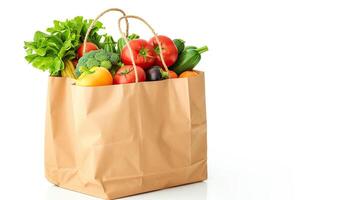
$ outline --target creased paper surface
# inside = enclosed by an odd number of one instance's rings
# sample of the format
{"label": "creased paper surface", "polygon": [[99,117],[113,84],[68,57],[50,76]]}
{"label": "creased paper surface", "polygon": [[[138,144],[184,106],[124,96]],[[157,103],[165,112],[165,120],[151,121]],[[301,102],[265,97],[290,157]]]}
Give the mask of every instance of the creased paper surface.
{"label": "creased paper surface", "polygon": [[113,199],[149,191],[205,180],[207,176],[207,135],[205,103],[204,75],[202,71],[198,77],[173,79],[159,81],[97,87],[81,87],[73,85],[69,79],[61,78],[49,78],[48,102],[46,118],[46,138],[45,151],[46,177],[53,183],[61,187],[106,199]]}

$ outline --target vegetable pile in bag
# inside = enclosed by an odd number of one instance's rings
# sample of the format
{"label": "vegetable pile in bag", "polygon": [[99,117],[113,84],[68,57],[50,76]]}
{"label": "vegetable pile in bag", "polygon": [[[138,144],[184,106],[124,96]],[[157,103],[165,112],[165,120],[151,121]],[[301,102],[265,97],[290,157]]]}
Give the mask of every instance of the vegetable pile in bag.
{"label": "vegetable pile in bag", "polygon": [[[169,37],[162,35],[157,36],[161,46],[161,50],[163,58],[167,66],[171,70],[167,71],[163,68],[163,63],[160,57],[160,50],[159,45],[154,37],[148,40],[141,39],[137,34],[126,35],[126,38],[129,42],[127,46],[124,37],[114,41],[113,36],[106,34],[101,34],[98,32],[104,30],[103,24],[97,20],[89,30],[93,20],[77,16],[75,18],[63,21],[59,21],[55,20],[52,27],[47,28],[46,32],[37,31],[34,35],[33,41],[25,41],[26,54],[25,59],[35,67],[43,71],[48,71],[50,76],[63,77],[68,77],[76,80],[76,84],[82,86],[96,86],[116,84],[135,83],[135,72],[133,64],[137,66],[137,71],[140,82],[145,81],[156,81],[171,78],[185,78],[197,76],[197,72],[193,70],[201,60],[201,54],[209,49],[206,46],[199,48],[192,46],[185,47],[185,41],[181,39],[177,39],[171,40]],[[134,60],[131,59],[130,52],[134,55]],[[88,37],[85,42],[85,36],[88,31]]]}

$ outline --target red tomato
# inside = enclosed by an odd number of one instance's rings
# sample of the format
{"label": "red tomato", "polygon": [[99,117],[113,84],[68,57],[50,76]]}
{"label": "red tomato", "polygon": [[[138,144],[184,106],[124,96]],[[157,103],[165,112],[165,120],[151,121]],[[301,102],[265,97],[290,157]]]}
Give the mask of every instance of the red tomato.
{"label": "red tomato", "polygon": [[[129,45],[132,50],[134,58],[134,61],[136,65],[141,67],[144,69],[150,68],[154,64],[156,57],[156,55],[153,46],[146,41],[147,40],[140,39],[130,40]],[[129,49],[127,44],[123,49],[121,55],[121,59],[123,63],[127,65],[131,65],[133,64],[131,59]]]}
{"label": "red tomato", "polygon": [[[98,50],[98,48],[95,44],[90,42],[86,42],[86,48],[85,53],[87,53],[94,50]],[[83,56],[83,52],[84,44],[82,43],[78,49],[77,52],[77,57],[78,59],[82,57]]]}
{"label": "red tomato", "polygon": [[[117,84],[134,83],[135,81],[135,74],[134,67],[131,65],[125,65],[118,70],[114,77],[113,84]],[[139,80],[137,81],[141,82],[146,80],[146,77],[145,72],[141,67],[137,66],[138,78]]]}
{"label": "red tomato", "polygon": [[[172,66],[176,61],[178,57],[178,52],[177,48],[174,43],[169,37],[161,35],[159,35],[158,38],[160,42],[162,48],[162,52],[164,60],[167,66],[168,67]],[[149,40],[149,42],[152,46],[153,44],[156,54],[156,64],[163,67],[162,61],[161,60],[159,51],[159,47],[155,38],[156,37],[154,37]]]}

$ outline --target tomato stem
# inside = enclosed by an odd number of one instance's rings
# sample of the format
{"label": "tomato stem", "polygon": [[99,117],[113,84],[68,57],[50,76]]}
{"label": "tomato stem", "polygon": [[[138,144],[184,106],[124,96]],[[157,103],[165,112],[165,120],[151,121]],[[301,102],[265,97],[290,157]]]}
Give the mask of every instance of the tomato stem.
{"label": "tomato stem", "polygon": [[147,49],[143,48],[141,50],[140,48],[139,54],[142,56],[146,56],[147,54]]}
{"label": "tomato stem", "polygon": [[120,75],[124,75],[124,76],[128,74],[134,70],[133,68],[129,69],[125,69],[124,71],[120,72]]}

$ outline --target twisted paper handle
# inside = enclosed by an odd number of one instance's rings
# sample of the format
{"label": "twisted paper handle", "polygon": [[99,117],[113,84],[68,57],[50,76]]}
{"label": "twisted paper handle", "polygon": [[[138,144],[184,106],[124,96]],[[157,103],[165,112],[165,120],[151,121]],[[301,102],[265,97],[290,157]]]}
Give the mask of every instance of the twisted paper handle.
{"label": "twisted paper handle", "polygon": [[162,63],[170,79],[170,75],[169,70],[167,66],[163,57],[162,48],[161,44],[157,36],[157,34],[150,24],[140,17],[138,16],[131,15],[127,15],[122,17],[118,20],[118,22],[119,32],[124,39],[127,46],[128,46],[130,57],[132,61],[134,67],[135,77],[135,82],[137,83],[138,81],[137,66],[136,66],[134,57],[133,52],[129,44],[129,42],[127,38],[123,32],[121,28],[121,22],[124,18],[127,22],[128,18],[132,18],[137,19],[145,24],[151,31],[154,35],[154,36],[159,48],[159,52]]}
{"label": "twisted paper handle", "polygon": [[[126,13],[122,10],[118,8],[112,8],[108,9],[99,14],[92,22],[89,27],[86,33],[83,44],[83,56],[85,53],[86,49],[86,45],[89,35],[89,34],[93,28],[95,24],[99,19],[100,18],[105,14],[112,11],[117,11],[123,14],[123,16],[126,16]],[[126,36],[128,36],[129,32],[129,24],[127,18],[126,20]]]}

